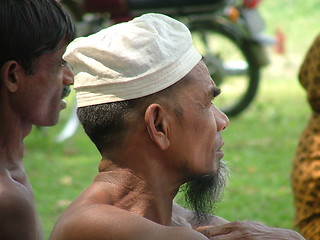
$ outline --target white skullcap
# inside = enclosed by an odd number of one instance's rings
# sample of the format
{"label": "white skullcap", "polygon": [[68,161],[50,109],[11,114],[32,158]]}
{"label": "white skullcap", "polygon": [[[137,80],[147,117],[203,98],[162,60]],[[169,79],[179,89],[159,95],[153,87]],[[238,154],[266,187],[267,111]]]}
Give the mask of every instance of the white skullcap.
{"label": "white skullcap", "polygon": [[180,22],[162,14],[146,14],[131,21],[114,25],[88,37],[81,37],[74,40],[68,47],[63,57],[73,68],[75,76],[74,88],[77,93],[77,103],[79,107],[126,100],[133,99],[149,95],[162,90],[172,85],[178,81],[191,71],[194,66],[201,60],[201,56],[193,45],[192,38],[190,32],[186,26]]}

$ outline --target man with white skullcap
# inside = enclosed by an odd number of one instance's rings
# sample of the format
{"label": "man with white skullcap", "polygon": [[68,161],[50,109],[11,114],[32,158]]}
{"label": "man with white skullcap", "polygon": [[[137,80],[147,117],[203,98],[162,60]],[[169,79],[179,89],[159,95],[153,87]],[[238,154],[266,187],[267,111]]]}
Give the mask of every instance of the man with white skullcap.
{"label": "man with white skullcap", "polygon": [[[205,215],[219,196],[224,185],[227,174],[225,166],[221,160],[223,156],[221,131],[227,127],[229,122],[228,117],[213,105],[212,101],[219,93],[219,89],[215,86],[201,57],[193,45],[191,34],[185,25],[169,17],[158,14],[146,14],[131,21],[112,26],[88,37],[78,38],[68,46],[64,58],[73,68],[75,75],[74,87],[77,93],[78,116],[87,134],[97,147],[102,157],[99,167],[99,172],[94,181],[66,210],[57,221],[50,238],[52,240],[127,240],[141,240],[148,239],[171,240],[222,239],[303,239],[296,233],[290,230],[271,228],[255,222],[237,222],[229,223],[224,219],[211,215]],[[181,185],[185,186],[187,202],[194,211],[189,211],[172,202]]]}

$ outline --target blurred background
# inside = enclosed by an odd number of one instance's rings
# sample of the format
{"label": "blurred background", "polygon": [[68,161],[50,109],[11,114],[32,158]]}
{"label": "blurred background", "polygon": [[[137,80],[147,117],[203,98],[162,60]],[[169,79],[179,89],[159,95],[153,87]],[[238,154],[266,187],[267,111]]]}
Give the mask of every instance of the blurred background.
{"label": "blurred background", "polygon": [[[238,116],[231,119],[229,127],[222,133],[225,141],[224,149],[225,155],[224,159],[230,167],[231,175],[224,197],[217,205],[214,213],[230,221],[237,220],[251,220],[260,221],[268,225],[286,228],[292,228],[293,208],[290,180],[291,163],[299,137],[307,121],[310,111],[304,91],[298,82],[297,75],[301,63],[308,49],[316,35],[320,32],[320,0],[283,0],[279,1],[263,0],[259,6],[259,10],[265,21],[267,34],[274,37],[279,36],[283,39],[283,48],[281,52],[274,45],[267,48],[270,57],[271,63],[263,69],[258,93],[255,99],[247,109]],[[60,143],[55,142],[55,137],[60,130],[68,115],[68,109],[61,112],[61,123],[54,127],[42,129],[35,128],[26,140],[25,164],[27,173],[34,188],[35,196],[46,236],[48,236],[58,216],[71,201],[87,186],[91,183],[97,172],[97,168],[101,158],[94,146],[79,127],[74,136]],[[181,201],[182,193],[176,200]],[[75,97],[73,92],[69,98]]]}

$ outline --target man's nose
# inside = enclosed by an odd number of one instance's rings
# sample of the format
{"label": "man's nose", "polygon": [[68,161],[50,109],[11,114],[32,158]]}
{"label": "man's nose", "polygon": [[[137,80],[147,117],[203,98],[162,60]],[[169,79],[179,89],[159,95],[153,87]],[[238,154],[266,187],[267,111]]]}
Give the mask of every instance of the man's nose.
{"label": "man's nose", "polygon": [[67,63],[66,66],[64,68],[64,77],[63,81],[64,85],[73,85],[74,81],[74,76],[73,72],[71,68]]}
{"label": "man's nose", "polygon": [[221,111],[220,109],[216,108],[217,113],[216,118],[217,126],[217,130],[220,131],[224,130],[229,124],[229,119],[226,114]]}

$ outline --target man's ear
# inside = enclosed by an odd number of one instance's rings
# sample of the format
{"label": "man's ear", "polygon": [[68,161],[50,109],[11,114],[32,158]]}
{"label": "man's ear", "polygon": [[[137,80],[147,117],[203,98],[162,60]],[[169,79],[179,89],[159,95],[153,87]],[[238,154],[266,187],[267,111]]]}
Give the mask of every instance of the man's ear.
{"label": "man's ear", "polygon": [[15,61],[7,61],[1,68],[1,78],[3,87],[6,87],[10,92],[14,92],[17,91],[18,87],[19,71],[20,73],[22,69],[24,71],[20,65]]}
{"label": "man's ear", "polygon": [[166,112],[162,106],[158,104],[150,104],[145,112],[145,123],[150,137],[153,142],[162,150],[163,150],[167,149],[170,145],[170,130],[169,125],[168,116]]}

